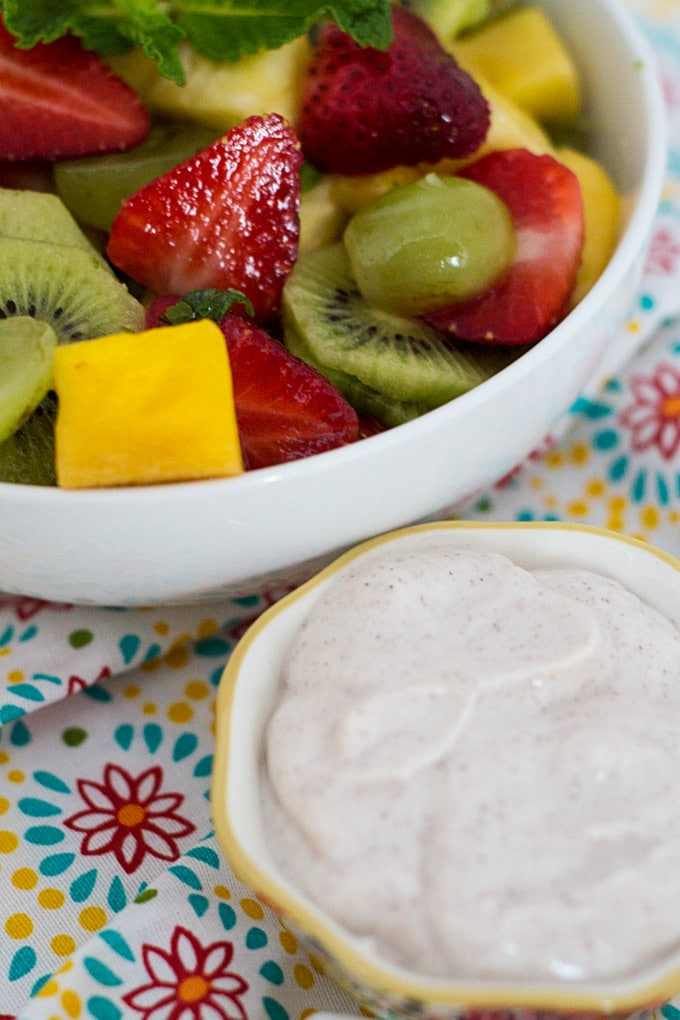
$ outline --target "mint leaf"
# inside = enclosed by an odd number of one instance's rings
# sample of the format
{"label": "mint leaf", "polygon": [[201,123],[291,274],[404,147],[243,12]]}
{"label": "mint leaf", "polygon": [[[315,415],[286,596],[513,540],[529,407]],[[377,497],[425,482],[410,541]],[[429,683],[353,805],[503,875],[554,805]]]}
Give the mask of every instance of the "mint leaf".
{"label": "mint leaf", "polygon": [[385,50],[389,47],[392,40],[392,26],[389,0],[375,3],[370,2],[354,5],[352,10],[345,10],[336,6],[331,7],[331,16],[341,29],[351,35],[359,45]]}
{"label": "mint leaf", "polygon": [[176,3],[176,23],[183,29],[194,50],[211,59],[233,61],[243,54],[276,48],[307,32],[315,24],[321,21],[333,20],[361,44],[386,49],[391,38],[390,0],[352,0],[342,3],[319,4],[318,0],[290,0],[284,4],[279,0],[231,0],[227,9],[211,0],[194,0],[191,4]]}
{"label": "mint leaf", "polygon": [[226,313],[230,310],[233,305],[240,305],[244,306],[248,315],[252,317],[254,313],[252,303],[242,292],[231,289],[225,290],[211,289],[189,291],[177,302],[166,309],[163,317],[169,324],[179,324],[202,319],[210,319],[219,324]]}
{"label": "mint leaf", "polygon": [[122,53],[136,45],[141,47],[147,56],[157,62],[161,75],[184,84],[184,73],[179,57],[179,44],[185,34],[161,8],[157,0],[105,0],[101,3],[90,3],[84,0],[3,0],[0,8],[4,11],[4,22],[9,31],[16,36],[21,47],[29,48],[39,42],[50,42],[70,32],[81,38],[84,45],[102,55]]}
{"label": "mint leaf", "polygon": [[79,36],[85,46],[103,55],[119,53],[137,45],[157,64],[162,75],[181,84],[185,81],[179,53],[179,44],[184,38],[200,54],[216,61],[234,62],[244,55],[277,48],[308,31],[318,21],[333,20],[361,45],[386,49],[391,39],[390,0],[333,0],[324,4],[317,0],[0,0],[6,27],[17,37],[20,47],[29,48],[39,42],[50,42],[69,32]]}
{"label": "mint leaf", "polygon": [[65,34],[71,26],[74,12],[72,3],[61,3],[57,0],[45,0],[41,3],[23,3],[19,0],[3,0],[0,8],[3,12],[3,18],[6,28],[17,37],[22,48],[29,48],[39,41],[50,42]]}

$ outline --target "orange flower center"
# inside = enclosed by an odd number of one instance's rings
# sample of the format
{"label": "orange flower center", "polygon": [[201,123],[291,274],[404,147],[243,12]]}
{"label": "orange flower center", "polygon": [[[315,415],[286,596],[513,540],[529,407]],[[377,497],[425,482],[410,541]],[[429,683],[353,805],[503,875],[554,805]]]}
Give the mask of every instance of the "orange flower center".
{"label": "orange flower center", "polygon": [[131,828],[141,823],[144,819],[146,814],[145,810],[141,805],[134,803],[130,803],[121,807],[117,813],[117,820],[120,825]]}
{"label": "orange flower center", "polygon": [[202,1001],[211,987],[204,977],[200,975],[192,975],[183,979],[180,983],[177,990],[180,1002],[185,1003],[194,1003]]}
{"label": "orange flower center", "polygon": [[680,394],[675,395],[664,398],[662,406],[662,414],[664,418],[669,419],[680,418]]}

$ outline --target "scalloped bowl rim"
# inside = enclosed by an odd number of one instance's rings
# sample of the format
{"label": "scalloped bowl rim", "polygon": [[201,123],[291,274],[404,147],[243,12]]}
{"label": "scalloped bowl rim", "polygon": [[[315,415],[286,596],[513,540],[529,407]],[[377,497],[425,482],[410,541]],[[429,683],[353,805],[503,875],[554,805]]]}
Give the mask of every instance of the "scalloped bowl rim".
{"label": "scalloped bowl rim", "polygon": [[[585,982],[577,988],[565,984],[433,979],[392,964],[371,952],[287,880],[268,856],[261,819],[256,808],[262,727],[279,681],[271,675],[303,617],[344,566],[372,551],[421,532],[452,531],[479,546],[503,552],[527,564],[575,562],[609,574],[669,616],[669,603],[659,592],[672,587],[677,605],[675,625],[680,628],[680,560],[644,541],[588,525],[554,522],[504,522],[442,521],[406,527],[366,540],[346,552],[263,613],[240,639],[224,670],[217,695],[216,742],[211,798],[217,836],[236,874],[298,932],[325,950],[352,984],[407,1000],[442,1007],[457,1007],[550,1009],[559,1012],[590,1011],[603,1014],[633,1011],[668,1000],[680,990],[680,929],[677,949],[663,961],[643,967],[638,974],[605,981]],[[263,691],[265,706],[253,707]],[[256,667],[248,662],[257,656]]]}

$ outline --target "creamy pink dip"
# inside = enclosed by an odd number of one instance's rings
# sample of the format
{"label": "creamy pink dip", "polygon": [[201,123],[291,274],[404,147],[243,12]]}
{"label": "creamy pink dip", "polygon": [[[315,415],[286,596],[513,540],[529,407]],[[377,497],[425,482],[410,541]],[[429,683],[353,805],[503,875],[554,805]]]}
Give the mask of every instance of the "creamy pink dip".
{"label": "creamy pink dip", "polygon": [[680,942],[680,634],[665,618],[611,579],[583,570],[541,569],[531,573],[501,556],[466,549],[458,536],[425,533],[402,556],[387,548],[347,567],[314,607],[295,638],[285,663],[281,700],[269,724],[266,743],[265,819],[276,860],[294,884],[350,931],[366,939],[381,956],[419,972],[447,978],[560,979],[569,982],[626,975]]}

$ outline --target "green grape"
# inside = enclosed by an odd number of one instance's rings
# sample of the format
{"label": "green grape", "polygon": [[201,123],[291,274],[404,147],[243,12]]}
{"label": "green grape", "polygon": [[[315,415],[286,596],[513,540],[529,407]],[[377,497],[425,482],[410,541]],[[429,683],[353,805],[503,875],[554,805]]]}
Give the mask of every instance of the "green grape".
{"label": "green grape", "polygon": [[493,192],[474,182],[453,176],[444,177],[431,173],[416,181],[394,187],[358,211],[348,223],[344,236],[354,278],[365,299],[382,309],[400,314],[414,316],[472,297],[488,288],[512,262],[515,250],[515,231],[508,208]]}
{"label": "green grape", "polygon": [[108,232],[122,201],[148,183],[212,143],[219,134],[216,129],[193,124],[161,123],[153,126],[144,142],[126,152],[61,161],[55,164],[54,179],[57,192],[71,213],[83,223]]}

